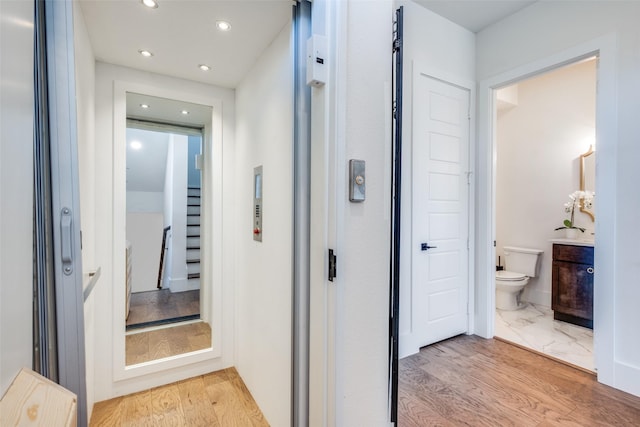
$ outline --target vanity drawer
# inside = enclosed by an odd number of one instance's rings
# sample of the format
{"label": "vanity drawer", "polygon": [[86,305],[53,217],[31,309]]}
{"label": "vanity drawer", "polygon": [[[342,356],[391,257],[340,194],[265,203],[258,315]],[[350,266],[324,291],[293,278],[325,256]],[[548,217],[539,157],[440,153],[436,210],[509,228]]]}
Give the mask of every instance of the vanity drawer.
{"label": "vanity drawer", "polygon": [[578,246],[554,244],[553,247],[553,260],[571,262],[585,264],[593,264],[594,260],[594,252],[592,247],[584,246]]}

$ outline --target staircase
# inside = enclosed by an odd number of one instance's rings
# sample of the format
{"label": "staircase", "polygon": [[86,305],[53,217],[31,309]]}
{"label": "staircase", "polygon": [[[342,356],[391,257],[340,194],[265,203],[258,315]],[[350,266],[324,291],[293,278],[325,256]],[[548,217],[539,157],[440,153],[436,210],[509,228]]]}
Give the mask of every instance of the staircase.
{"label": "staircase", "polygon": [[190,285],[199,287],[200,283],[200,221],[201,197],[200,188],[196,187],[188,187],[187,214],[187,228],[186,251],[187,277]]}

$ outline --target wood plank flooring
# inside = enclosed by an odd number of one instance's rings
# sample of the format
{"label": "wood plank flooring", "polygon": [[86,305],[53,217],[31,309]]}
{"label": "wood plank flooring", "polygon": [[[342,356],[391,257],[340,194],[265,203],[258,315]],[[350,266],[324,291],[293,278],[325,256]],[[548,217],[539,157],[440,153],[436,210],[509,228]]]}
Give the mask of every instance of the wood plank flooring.
{"label": "wood plank flooring", "polygon": [[198,322],[181,325],[176,324],[160,329],[129,334],[125,338],[125,345],[126,353],[125,362],[127,366],[203,349],[211,346],[211,330],[210,325],[204,322]]}
{"label": "wood plank flooring", "polygon": [[597,382],[594,376],[504,342],[471,336],[460,336],[424,348],[417,354],[400,360],[399,391],[399,427],[448,426],[574,426],[640,426],[640,399]]}
{"label": "wood plank flooring", "polygon": [[199,304],[200,294],[199,290],[172,293],[169,289],[163,289],[151,291],[132,293],[130,301],[130,309],[126,324],[128,326],[144,323],[199,314],[200,310]]}
{"label": "wood plank flooring", "polygon": [[164,426],[217,427],[235,426],[244,427],[268,427],[269,425],[234,367],[145,391],[96,403],[93,411],[90,427],[135,426]]}

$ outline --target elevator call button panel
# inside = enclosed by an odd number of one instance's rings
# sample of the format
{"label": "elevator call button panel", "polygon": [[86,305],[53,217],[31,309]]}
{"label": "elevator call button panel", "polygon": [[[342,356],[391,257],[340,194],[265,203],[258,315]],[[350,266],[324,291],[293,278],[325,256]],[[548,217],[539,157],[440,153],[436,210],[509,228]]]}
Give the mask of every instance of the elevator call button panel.
{"label": "elevator call button panel", "polygon": [[261,242],[262,240],[262,236],[263,230],[262,225],[263,209],[262,211],[263,189],[263,168],[262,165],[254,168],[254,201],[253,205],[254,209],[253,214],[253,240]]}

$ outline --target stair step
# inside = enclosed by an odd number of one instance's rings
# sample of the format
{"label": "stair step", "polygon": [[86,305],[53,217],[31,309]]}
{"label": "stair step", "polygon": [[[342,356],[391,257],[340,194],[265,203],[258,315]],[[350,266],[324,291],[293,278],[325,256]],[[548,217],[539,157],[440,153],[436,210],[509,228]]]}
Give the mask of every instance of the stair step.
{"label": "stair step", "polygon": [[186,262],[187,264],[200,263],[200,259],[187,259]]}
{"label": "stair step", "polygon": [[199,244],[198,246],[187,246],[186,249],[189,250],[193,250],[191,249],[196,250],[196,249],[199,250],[200,248]]}
{"label": "stair step", "polygon": [[187,196],[196,198],[195,197],[199,198],[201,197],[201,193],[199,189],[188,189]]}
{"label": "stair step", "polygon": [[195,279],[200,278],[200,273],[190,273],[187,278],[190,279]]}
{"label": "stair step", "polygon": [[199,207],[202,205],[200,204],[194,204],[190,203],[186,205],[189,207]]}
{"label": "stair step", "polygon": [[197,213],[188,213],[187,216],[198,216],[199,218],[200,214],[199,213],[195,214]]}
{"label": "stair step", "polygon": [[199,232],[198,234],[187,234],[187,236],[185,237],[190,238],[199,238],[200,236]]}

